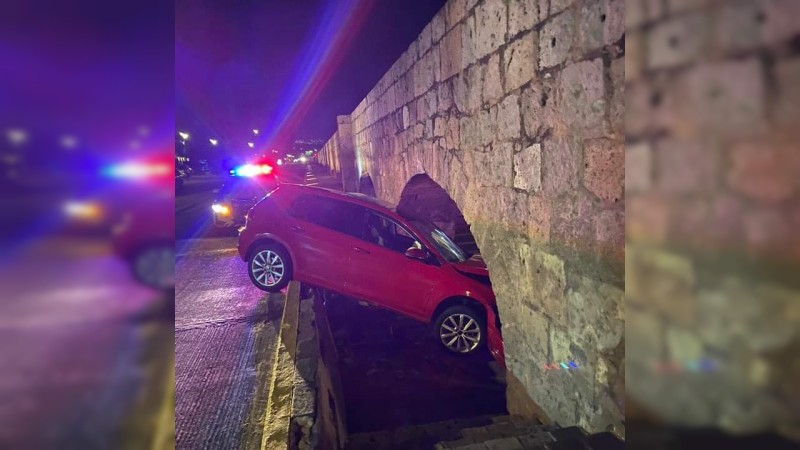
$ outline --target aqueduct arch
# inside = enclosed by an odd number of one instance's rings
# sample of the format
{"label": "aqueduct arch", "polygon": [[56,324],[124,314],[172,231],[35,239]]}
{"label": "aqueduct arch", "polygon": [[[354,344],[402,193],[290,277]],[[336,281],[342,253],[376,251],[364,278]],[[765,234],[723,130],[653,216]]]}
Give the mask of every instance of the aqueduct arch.
{"label": "aqueduct arch", "polygon": [[[413,210],[440,223],[457,238],[466,229],[489,267],[502,321],[507,370],[507,404],[511,413],[554,420],[563,425],[578,425],[588,431],[614,431],[624,436],[624,375],[625,371],[623,299],[624,277],[624,237],[623,14],[618,2],[575,2],[556,11],[527,12],[527,2],[484,0],[469,2],[451,0],[350,115],[337,117],[338,129],[323,151],[321,160],[342,176],[345,191],[361,190],[360,178],[368,173],[377,198]],[[559,371],[552,366],[572,361],[577,368]],[[571,31],[580,28],[591,38],[579,40]]]}

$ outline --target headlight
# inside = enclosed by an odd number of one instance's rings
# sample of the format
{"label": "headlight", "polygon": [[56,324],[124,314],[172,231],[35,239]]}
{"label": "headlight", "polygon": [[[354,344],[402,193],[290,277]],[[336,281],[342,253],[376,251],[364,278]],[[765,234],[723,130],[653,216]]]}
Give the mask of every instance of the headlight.
{"label": "headlight", "polygon": [[81,219],[88,219],[92,220],[100,218],[102,214],[102,209],[98,204],[89,202],[79,202],[71,201],[64,204],[64,213],[69,216]]}
{"label": "headlight", "polygon": [[216,204],[216,203],[212,205],[212,211],[217,214],[224,215],[229,215],[230,213],[230,209],[226,205],[218,204]]}

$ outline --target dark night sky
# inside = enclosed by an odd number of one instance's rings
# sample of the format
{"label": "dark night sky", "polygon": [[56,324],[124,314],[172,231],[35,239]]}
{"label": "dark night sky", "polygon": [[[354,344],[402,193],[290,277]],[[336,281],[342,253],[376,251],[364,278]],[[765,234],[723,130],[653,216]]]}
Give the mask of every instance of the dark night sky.
{"label": "dark night sky", "polygon": [[[244,151],[252,128],[262,129],[260,146],[267,145],[263,136],[270,127],[283,130],[276,140],[285,141],[300,138],[327,138],[335,131],[335,115],[350,113],[444,4],[445,0],[276,0],[268,1],[178,0],[176,4],[176,128],[191,132],[198,146],[212,136],[225,142],[229,151]],[[321,47],[337,42],[330,54],[337,56],[327,69],[320,70],[316,77],[320,80],[328,77],[327,82],[313,84],[320,90],[307,96],[308,108],[283,127],[275,126],[293,97],[292,82],[298,85],[298,65],[317,66],[322,57],[304,57],[309,41]],[[354,5],[351,26],[341,27],[344,18],[331,14],[332,10],[347,9],[347,5]],[[329,33],[321,26],[327,19],[328,24],[336,24]],[[334,40],[336,36],[349,38],[349,43]]]}

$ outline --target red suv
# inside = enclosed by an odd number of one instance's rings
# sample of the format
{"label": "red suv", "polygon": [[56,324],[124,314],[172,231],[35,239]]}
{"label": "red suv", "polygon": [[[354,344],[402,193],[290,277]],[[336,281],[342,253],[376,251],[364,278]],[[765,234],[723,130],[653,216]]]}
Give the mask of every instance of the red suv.
{"label": "red suv", "polygon": [[265,197],[248,212],[246,226],[240,231],[238,251],[247,265],[250,278],[258,288],[271,292],[279,291],[292,279],[361,299],[433,325],[439,341],[446,349],[459,354],[470,354],[485,344],[498,362],[504,364],[501,333],[495,298],[485,264],[479,256],[470,257],[441,230],[426,220],[400,215],[393,207],[361,194],[347,194],[321,188],[284,184]]}

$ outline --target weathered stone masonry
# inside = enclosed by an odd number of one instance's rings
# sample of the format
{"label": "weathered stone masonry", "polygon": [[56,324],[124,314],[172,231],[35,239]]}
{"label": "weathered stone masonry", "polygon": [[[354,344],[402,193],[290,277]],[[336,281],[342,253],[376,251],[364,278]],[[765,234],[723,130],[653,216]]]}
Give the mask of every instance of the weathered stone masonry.
{"label": "weathered stone masonry", "polygon": [[[736,433],[778,430],[800,438],[800,238],[800,88],[800,2],[793,0],[700,1],[634,1],[627,1],[626,101],[626,195],[628,199],[626,269],[627,361],[629,394],[636,402],[670,422],[688,426],[717,426]],[[698,361],[707,361],[710,371],[693,370]],[[659,370],[659,363],[667,361],[673,369]]]}
{"label": "weathered stone masonry", "polygon": [[[510,412],[524,415],[543,414],[563,425],[579,425],[590,431],[611,430],[624,434],[624,197],[623,64],[624,9],[622,0],[450,0],[350,115],[356,177],[370,177],[380,198],[397,203],[407,182],[417,174],[426,174],[450,195],[462,212],[492,273],[503,329],[509,374],[508,401]],[[342,151],[342,127],[326,146],[323,159],[346,179]],[[574,360],[580,368],[569,371],[544,370],[543,364]],[[344,180],[345,186],[357,186],[356,180]]]}

